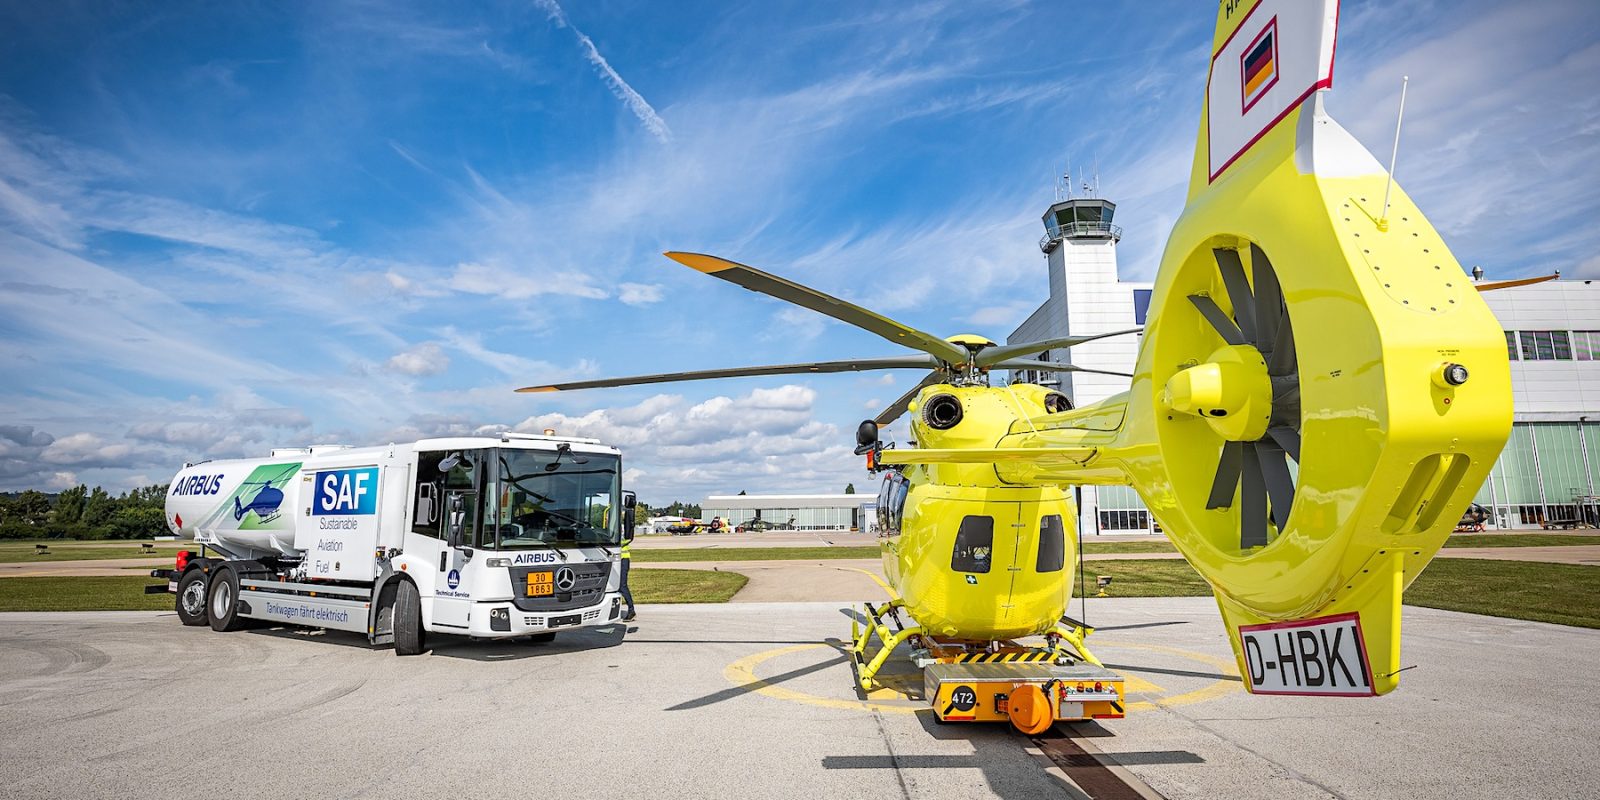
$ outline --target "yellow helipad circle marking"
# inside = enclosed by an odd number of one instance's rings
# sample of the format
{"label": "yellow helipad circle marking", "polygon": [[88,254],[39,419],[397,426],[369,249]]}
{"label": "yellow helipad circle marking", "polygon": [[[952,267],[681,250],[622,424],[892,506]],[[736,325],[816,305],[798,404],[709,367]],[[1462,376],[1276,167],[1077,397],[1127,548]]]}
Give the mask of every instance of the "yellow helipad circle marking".
{"label": "yellow helipad circle marking", "polygon": [[1139,649],[1162,653],[1201,662],[1217,668],[1222,675],[1227,676],[1201,688],[1169,697],[1159,698],[1153,701],[1137,701],[1127,704],[1127,710],[1147,710],[1177,706],[1206,701],[1239,690],[1242,685],[1228,678],[1238,678],[1237,666],[1234,662],[1205,654],[1161,645],[1128,643],[1107,643],[1108,647],[1116,648]]}
{"label": "yellow helipad circle marking", "polygon": [[756,676],[755,669],[761,664],[774,658],[813,649],[830,647],[822,643],[812,643],[779,648],[758,653],[731,663],[724,669],[724,677],[737,686],[750,687],[756,692],[772,698],[828,708],[859,711],[878,711],[890,713],[916,713],[922,706],[892,705],[876,702],[823,697],[771,684]]}
{"label": "yellow helipad circle marking", "polygon": [[[778,648],[753,654],[729,664],[724,670],[724,677],[736,686],[776,699],[827,708],[856,711],[879,711],[889,713],[916,713],[929,708],[919,701],[905,700],[916,705],[892,704],[873,701],[903,695],[892,688],[880,688],[870,693],[867,701],[824,697],[769,683],[756,675],[756,669],[762,664],[775,658],[815,649],[831,647],[823,643],[809,643]],[[1127,703],[1128,710],[1146,710],[1171,707],[1206,701],[1241,689],[1235,682],[1226,677],[1198,689],[1169,697]],[[1192,651],[1154,644],[1108,643],[1108,647],[1146,650],[1176,656],[1216,667],[1224,676],[1239,677],[1234,662]],[[1136,676],[1125,676],[1129,684],[1155,686]]]}

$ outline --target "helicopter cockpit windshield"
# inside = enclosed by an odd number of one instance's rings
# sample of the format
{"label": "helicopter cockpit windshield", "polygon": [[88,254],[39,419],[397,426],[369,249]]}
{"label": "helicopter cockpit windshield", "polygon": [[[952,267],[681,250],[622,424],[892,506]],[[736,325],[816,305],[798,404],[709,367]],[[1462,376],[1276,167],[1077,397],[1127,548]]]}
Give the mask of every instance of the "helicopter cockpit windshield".
{"label": "helicopter cockpit windshield", "polygon": [[484,546],[502,550],[591,545],[617,546],[621,540],[619,461],[615,456],[595,454],[576,455],[569,450],[553,452],[537,450],[497,449],[491,466],[486,496],[494,499],[486,512],[482,538]]}

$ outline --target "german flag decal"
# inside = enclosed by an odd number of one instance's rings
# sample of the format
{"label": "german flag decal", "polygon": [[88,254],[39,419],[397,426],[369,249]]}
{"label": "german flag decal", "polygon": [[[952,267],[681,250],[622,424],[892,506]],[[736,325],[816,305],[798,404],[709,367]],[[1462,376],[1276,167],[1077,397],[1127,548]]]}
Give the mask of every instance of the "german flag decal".
{"label": "german flag decal", "polygon": [[1277,20],[1275,16],[1240,56],[1242,75],[1242,112],[1249,110],[1278,80],[1277,36]]}

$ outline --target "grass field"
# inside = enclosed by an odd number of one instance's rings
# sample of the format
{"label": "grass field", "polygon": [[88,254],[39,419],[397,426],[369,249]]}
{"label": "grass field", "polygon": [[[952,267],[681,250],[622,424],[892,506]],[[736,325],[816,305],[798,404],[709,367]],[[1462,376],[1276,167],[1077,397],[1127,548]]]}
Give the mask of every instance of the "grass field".
{"label": "grass field", "polygon": [[1083,552],[1087,554],[1159,553],[1174,553],[1178,551],[1168,541],[1129,541],[1123,542],[1085,541],[1082,545]]}
{"label": "grass field", "polygon": [[[175,543],[166,542],[156,544],[154,555],[140,552],[139,540],[82,542],[57,540],[46,542],[50,551],[47,555],[35,555],[35,542],[18,542],[12,541],[0,543],[0,563],[10,563],[160,557],[172,559],[179,548]],[[186,545],[193,549],[193,544]]]}
{"label": "grass field", "polygon": [[[147,577],[17,577],[0,579],[0,611],[165,610],[172,610],[175,598],[169,594],[145,595],[142,588],[159,582]],[[654,569],[635,569],[630,572],[630,586],[638,603],[718,603],[727,601],[749,581],[743,574],[721,571]]]}
{"label": "grass field", "polygon": [[634,549],[631,556],[635,563],[655,562],[748,561],[840,559],[878,558],[880,554],[879,546],[805,547],[743,547]]}
{"label": "grass field", "polygon": [[1600,545],[1600,535],[1586,534],[1565,534],[1531,533],[1522,534],[1496,533],[1494,534],[1454,534],[1447,539],[1444,546],[1448,548],[1481,547],[1534,547]]}
{"label": "grass field", "polygon": [[1082,597],[1086,588],[1092,597],[1097,591],[1097,576],[1110,576],[1113,580],[1106,590],[1109,597],[1160,597],[1209,596],[1211,592],[1209,585],[1186,561],[1179,559],[1136,559],[1132,560],[1110,560],[1086,562],[1084,566],[1084,582],[1074,584],[1074,597]]}
{"label": "grass field", "polygon": [[629,575],[630,587],[636,603],[725,603],[747,584],[748,578],[742,574],[724,571],[669,569],[641,569],[630,569]]}
{"label": "grass field", "polygon": [[174,597],[168,594],[143,595],[143,587],[158,582],[147,577],[20,577],[0,579],[0,611],[170,610],[174,608]]}
{"label": "grass field", "polygon": [[1405,593],[1405,602],[1411,605],[1600,629],[1600,567],[1581,565],[1471,559],[1435,559]]}
{"label": "grass field", "polygon": [[[1591,628],[1600,628],[1600,567],[1580,565],[1474,559],[1435,559],[1405,593],[1404,602],[1410,605]],[[1085,582],[1093,595],[1097,575],[1110,575],[1114,579],[1107,592],[1110,597],[1205,596],[1211,593],[1208,585],[1184,560],[1110,560],[1086,563]],[[1077,585],[1074,596],[1082,597],[1085,586]]]}

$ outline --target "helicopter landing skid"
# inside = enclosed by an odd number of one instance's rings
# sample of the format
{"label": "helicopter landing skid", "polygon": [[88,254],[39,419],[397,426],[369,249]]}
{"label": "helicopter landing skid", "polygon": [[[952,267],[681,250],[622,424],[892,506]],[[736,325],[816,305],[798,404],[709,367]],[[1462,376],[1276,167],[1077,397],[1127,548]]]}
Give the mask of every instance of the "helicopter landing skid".
{"label": "helicopter landing skid", "polygon": [[[858,685],[863,690],[871,690],[877,674],[896,648],[909,640],[913,644],[912,661],[922,670],[939,663],[1045,663],[1063,665],[1084,662],[1099,667],[1104,665],[1086,648],[1085,639],[1095,629],[1068,616],[1045,633],[1046,644],[1042,647],[1029,646],[1008,640],[987,642],[945,641],[922,633],[920,626],[903,624],[899,611],[905,606],[899,598],[879,606],[864,602],[863,613],[852,619],[852,644],[849,650],[856,667]],[[880,649],[868,659],[867,651],[875,636],[881,644]]]}
{"label": "helicopter landing skid", "polygon": [[[852,644],[849,651],[855,664],[858,686],[864,691],[870,689],[878,672],[896,648],[903,642],[921,636],[921,626],[905,626],[899,615],[899,609],[903,607],[903,601],[897,598],[877,608],[871,602],[862,604],[866,614],[852,617]],[[883,645],[869,661],[866,657],[866,651],[875,635]],[[885,620],[892,622],[896,629],[892,631]]]}

